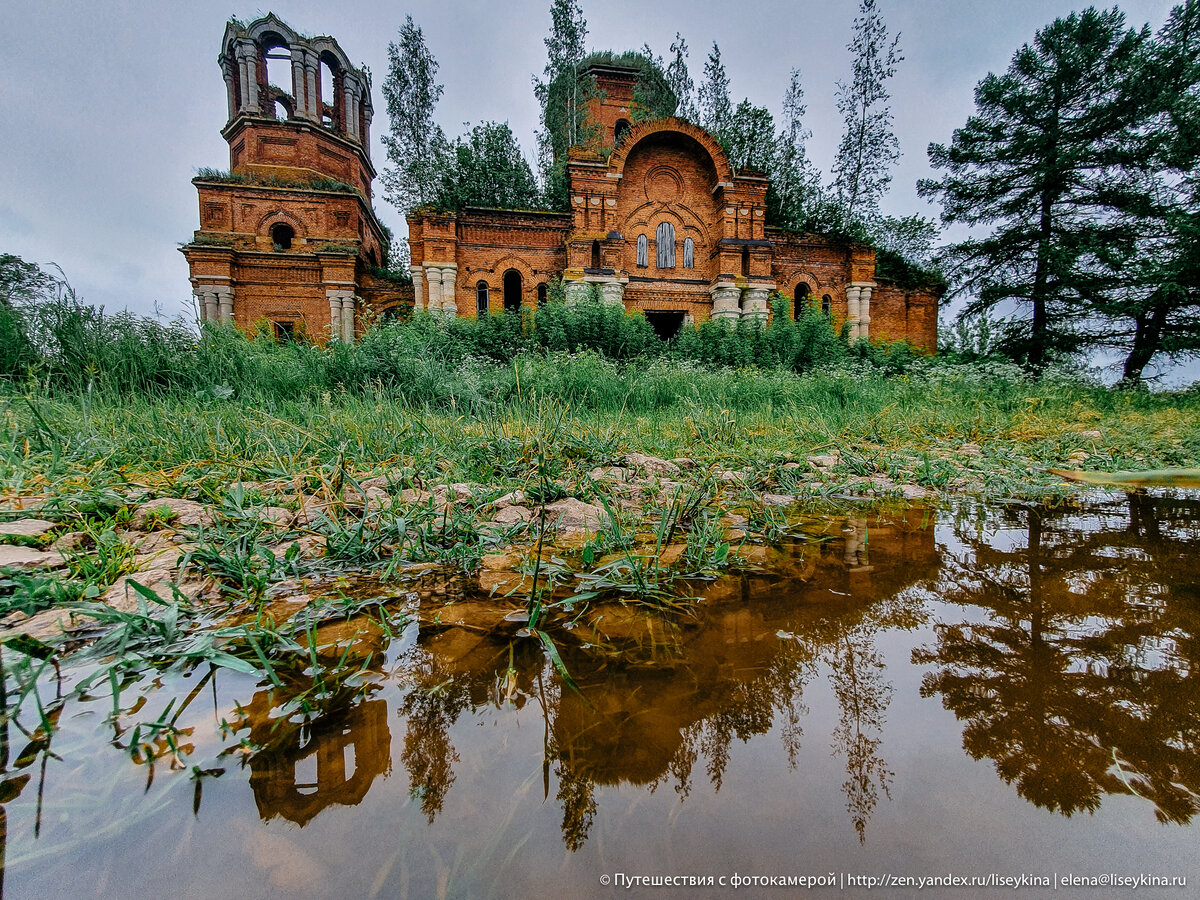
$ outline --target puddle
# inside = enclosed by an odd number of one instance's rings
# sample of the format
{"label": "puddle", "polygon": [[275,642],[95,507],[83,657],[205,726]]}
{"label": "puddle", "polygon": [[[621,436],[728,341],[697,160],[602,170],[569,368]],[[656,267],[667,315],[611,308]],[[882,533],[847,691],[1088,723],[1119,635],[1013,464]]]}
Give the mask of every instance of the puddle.
{"label": "puddle", "polygon": [[[480,581],[430,576],[396,587],[387,606],[321,627],[319,669],[340,662],[359,674],[314,690],[311,670],[280,673],[281,686],[203,664],[187,674],[122,685],[118,723],[107,683],[58,709],[53,732],[40,731],[35,699],[29,696],[1,731],[4,888],[13,896],[106,897],[171,892],[212,897],[612,896],[625,888],[599,879],[624,875],[744,876],[1149,874],[1200,879],[1194,860],[1200,814],[1200,500],[1179,494],[1106,494],[1054,508],[959,501],[945,508],[813,521],[807,535],[758,551],[754,569],[699,586],[704,598],[692,612],[651,615],[631,606],[597,606],[553,638],[578,691],[566,687],[537,640],[517,637],[519,603],[481,590]],[[89,674],[70,665],[39,683],[43,705]],[[371,584],[342,581],[343,594],[370,593]],[[483,587],[504,580],[485,567]]]}

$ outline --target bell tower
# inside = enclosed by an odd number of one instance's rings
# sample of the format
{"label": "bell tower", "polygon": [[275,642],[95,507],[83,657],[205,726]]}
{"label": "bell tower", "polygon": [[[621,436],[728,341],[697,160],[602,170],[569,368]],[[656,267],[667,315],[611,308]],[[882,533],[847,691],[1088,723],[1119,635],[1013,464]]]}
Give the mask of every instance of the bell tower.
{"label": "bell tower", "polygon": [[232,19],[225,28],[218,61],[225,83],[228,119],[221,133],[229,144],[229,170],[202,169],[193,182],[198,190],[200,227],[182,251],[189,263],[192,287],[203,321],[235,322],[243,331],[269,326],[279,338],[354,340],[362,304],[360,287],[366,270],[386,265],[388,239],[371,206],[374,169],[369,155],[372,108],[369,74],[354,67],[334,38],[302,36],[272,14],[246,24]]}

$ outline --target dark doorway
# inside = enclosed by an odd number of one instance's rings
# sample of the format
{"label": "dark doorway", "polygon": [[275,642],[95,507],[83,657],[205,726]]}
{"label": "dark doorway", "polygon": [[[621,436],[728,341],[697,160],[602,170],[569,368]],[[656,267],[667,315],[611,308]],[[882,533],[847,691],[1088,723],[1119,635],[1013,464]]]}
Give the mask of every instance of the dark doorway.
{"label": "dark doorway", "polygon": [[677,336],[683,325],[685,313],[681,311],[649,311],[645,313],[647,320],[659,337],[664,340],[669,340]]}
{"label": "dark doorway", "polygon": [[805,283],[800,281],[795,290],[793,312],[793,318],[799,320],[802,316],[809,301],[810,293],[810,287]]}
{"label": "dark doorway", "polygon": [[510,268],[503,276],[503,300],[505,312],[519,312],[522,304],[522,281],[520,273]]}
{"label": "dark doorway", "polygon": [[590,268],[595,269],[601,268],[601,251],[599,241],[592,241],[591,253]]}
{"label": "dark doorway", "polygon": [[282,223],[273,225],[270,232],[273,244],[273,248],[275,252],[280,252],[290,250],[295,236],[294,229],[289,225]]}

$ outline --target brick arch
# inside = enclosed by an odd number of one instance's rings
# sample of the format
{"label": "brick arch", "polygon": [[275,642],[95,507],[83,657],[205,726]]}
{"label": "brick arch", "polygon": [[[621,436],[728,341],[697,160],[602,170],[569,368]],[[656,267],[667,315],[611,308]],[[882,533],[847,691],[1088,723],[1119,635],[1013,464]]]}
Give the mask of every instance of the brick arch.
{"label": "brick arch", "polygon": [[644,121],[635,125],[626,133],[622,142],[612,152],[609,159],[609,170],[618,174],[623,174],[626,160],[639,143],[650,136],[667,133],[682,134],[700,146],[708,156],[717,174],[717,181],[731,183],[733,179],[731,167],[725,154],[714,137],[704,129],[684,120],[674,117]]}
{"label": "brick arch", "polygon": [[686,228],[693,229],[708,240],[710,227],[692,208],[682,204],[665,204],[655,201],[648,201],[633,210],[627,220],[627,227],[634,230],[646,227],[650,227],[650,223],[665,215],[674,217],[680,229]]}
{"label": "brick arch", "polygon": [[802,282],[806,283],[810,290],[810,296],[814,295],[818,296],[823,292],[828,292],[820,280],[811,270],[798,269],[793,271],[780,282],[780,291],[790,299],[794,298],[796,287]]}
{"label": "brick arch", "polygon": [[285,23],[278,19],[274,14],[270,13],[266,16],[258,19],[248,25],[246,29],[246,36],[250,38],[261,48],[264,39],[277,36],[283,40],[284,44],[272,44],[272,46],[297,46],[306,42]]}
{"label": "brick arch", "polygon": [[275,224],[284,223],[290,225],[293,229],[296,237],[307,239],[308,235],[306,227],[301,219],[280,208],[267,213],[260,218],[256,226],[256,236],[269,236],[270,230]]}

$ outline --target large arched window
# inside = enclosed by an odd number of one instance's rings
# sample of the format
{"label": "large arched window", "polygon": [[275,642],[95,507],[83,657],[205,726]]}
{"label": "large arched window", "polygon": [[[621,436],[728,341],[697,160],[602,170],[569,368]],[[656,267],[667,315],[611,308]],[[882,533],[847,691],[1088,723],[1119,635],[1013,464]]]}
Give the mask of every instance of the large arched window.
{"label": "large arched window", "polygon": [[637,239],[637,250],[636,265],[639,267],[648,267],[648,241],[645,234],[640,234]]}
{"label": "large arched window", "polygon": [[810,294],[810,289],[806,282],[801,282],[796,285],[794,297],[793,312],[794,319],[799,320],[803,314],[803,311],[809,300]]}
{"label": "large arched window", "polygon": [[542,282],[537,285],[537,303],[539,308],[543,307],[546,305],[548,297],[548,290],[546,282]]}
{"label": "large arched window", "polygon": [[684,242],[682,267],[689,269],[694,268],[694,242],[691,237],[687,237]]}
{"label": "large arched window", "polygon": [[630,130],[631,126],[629,121],[624,119],[620,119],[615,123],[614,130],[614,145],[619,144],[625,135]]}
{"label": "large arched window", "polygon": [[482,280],[477,283],[476,290],[476,308],[477,316],[483,316],[488,314],[489,310],[489,289],[487,283]]}
{"label": "large arched window", "polygon": [[821,306],[822,312],[826,317],[831,316],[831,312],[832,300],[830,295],[827,294],[823,296]]}
{"label": "large arched window", "polygon": [[673,268],[675,264],[675,231],[673,225],[668,222],[663,222],[658,225],[656,232],[656,263],[659,268]]}

